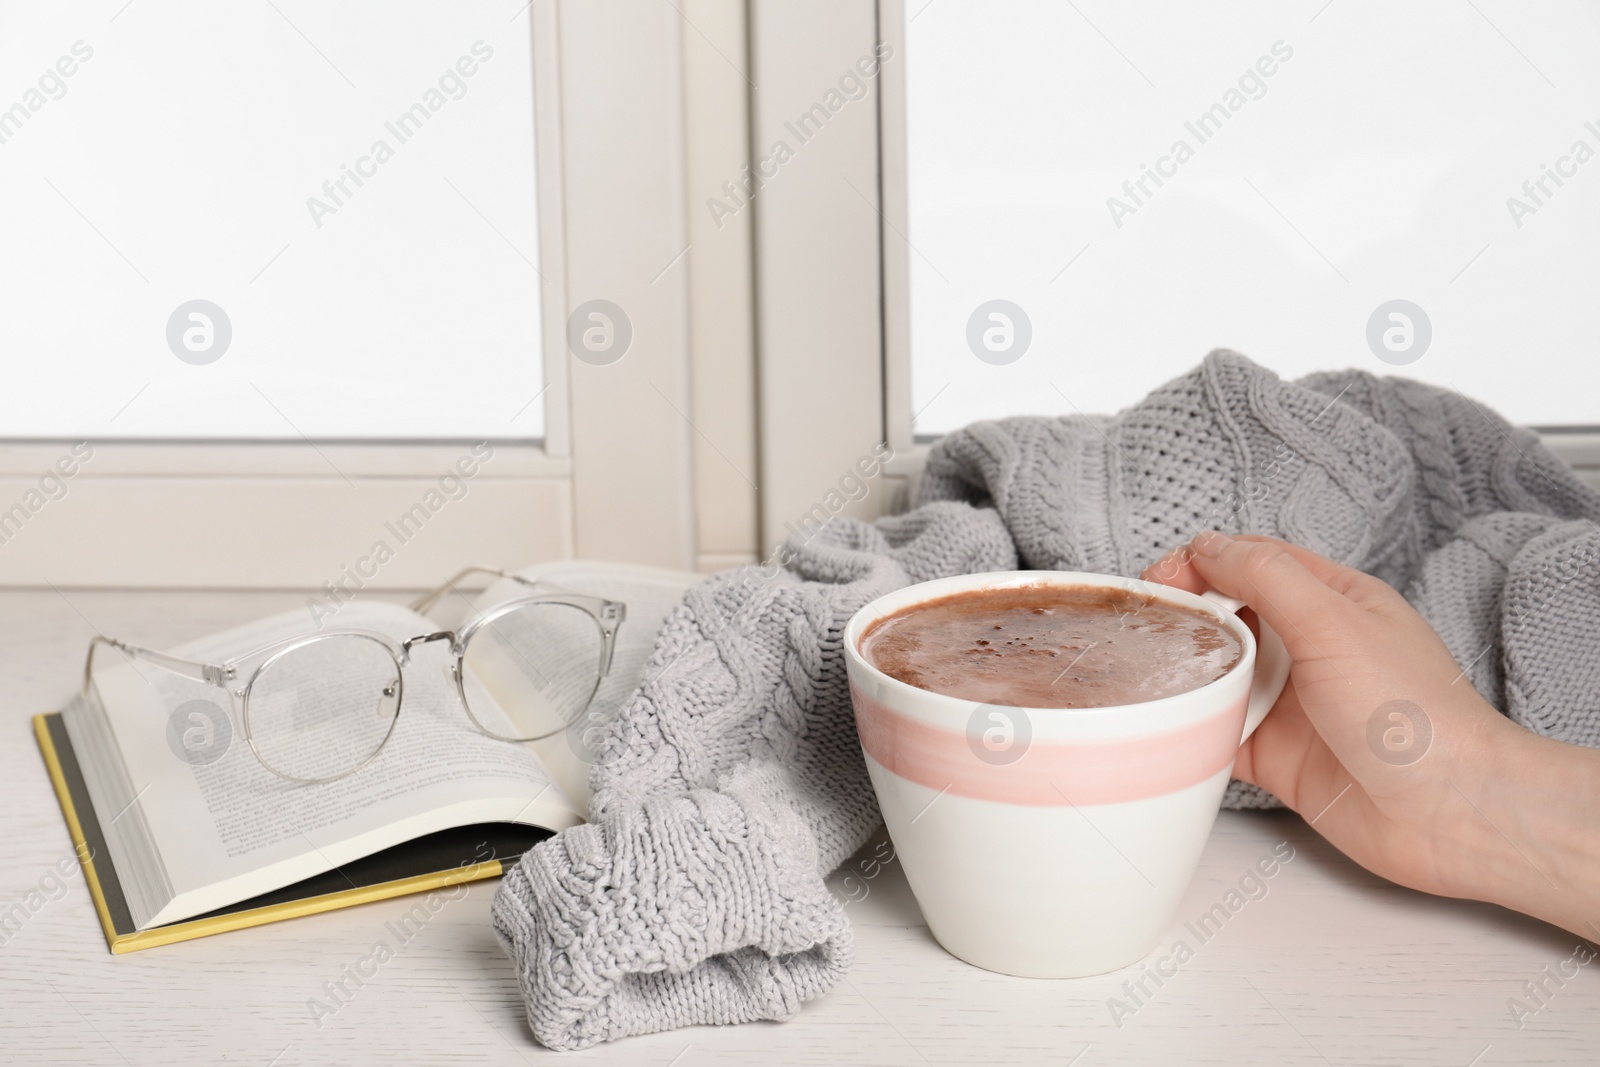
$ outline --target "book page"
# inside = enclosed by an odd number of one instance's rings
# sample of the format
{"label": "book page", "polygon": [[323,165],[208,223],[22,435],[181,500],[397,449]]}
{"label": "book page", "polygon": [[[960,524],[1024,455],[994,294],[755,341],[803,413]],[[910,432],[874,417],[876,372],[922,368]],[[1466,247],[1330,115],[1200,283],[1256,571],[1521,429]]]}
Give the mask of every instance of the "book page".
{"label": "book page", "polygon": [[[525,568],[518,575],[539,582],[537,589],[507,578],[495,583],[474,600],[473,609],[483,611],[517,597],[566,591],[620,601],[626,605],[626,618],[618,630],[610,670],[601,681],[587,707],[564,722],[552,717],[548,726],[562,731],[550,738],[529,743],[563,791],[586,811],[589,795],[588,772],[607,727],[645,680],[647,665],[667,615],[679,605],[687,589],[705,577],[695,573],[642,566],[588,561],[557,561]],[[528,687],[507,682],[518,674],[537,674],[541,684],[582,689],[593,683],[587,672],[562,673],[561,645],[546,633],[543,640],[520,642],[506,654],[486,657],[474,649],[474,679],[502,704],[512,704]],[[519,722],[529,719],[525,709],[519,709]]]}
{"label": "book page", "polygon": [[[516,821],[558,830],[581,821],[581,810],[552,779],[529,747],[485,737],[468,720],[448,671],[452,658],[447,641],[416,646],[404,671],[403,703],[388,740],[370,763],[344,778],[315,785],[292,782],[263,767],[246,737],[239,694],[255,664],[249,662],[228,690],[183,678],[146,663],[116,663],[114,651],[96,673],[96,687],[138,800],[134,806],[160,857],[172,900],[129,900],[141,929],[239,901],[434,830],[484,821]],[[215,663],[308,631],[306,613],[295,611],[190,644],[176,654]],[[433,631],[433,624],[396,604],[352,602],[322,632],[363,628],[401,640]],[[307,695],[306,715],[317,715],[316,698],[338,691],[332,678],[327,688]]]}

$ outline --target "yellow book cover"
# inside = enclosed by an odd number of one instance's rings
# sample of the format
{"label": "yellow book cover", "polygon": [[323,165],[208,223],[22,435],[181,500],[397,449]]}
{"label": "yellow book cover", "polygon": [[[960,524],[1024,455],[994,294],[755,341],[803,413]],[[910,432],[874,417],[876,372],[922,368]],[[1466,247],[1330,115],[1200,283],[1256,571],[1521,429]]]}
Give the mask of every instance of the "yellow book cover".
{"label": "yellow book cover", "polygon": [[203,915],[144,930],[135,929],[80,768],[59,712],[34,716],[35,735],[61,807],[110,951],[121,954],[307,915],[498,876],[550,831],[530,827],[496,823],[441,831],[374,854],[294,884]]}

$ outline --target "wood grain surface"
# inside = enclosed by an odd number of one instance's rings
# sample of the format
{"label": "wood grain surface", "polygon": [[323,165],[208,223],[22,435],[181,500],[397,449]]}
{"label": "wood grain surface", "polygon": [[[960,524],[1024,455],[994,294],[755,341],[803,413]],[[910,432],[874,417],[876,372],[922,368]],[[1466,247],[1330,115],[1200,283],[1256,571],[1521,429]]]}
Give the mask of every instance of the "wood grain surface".
{"label": "wood grain surface", "polygon": [[[686,1030],[626,1040],[580,1054],[554,1054],[531,1039],[511,967],[487,924],[495,882],[477,884],[401,946],[390,927],[412,903],[399,899],[113,958],[108,952],[77,868],[58,890],[49,872],[72,848],[28,725],[31,714],[58,707],[72,690],[87,640],[96,630],[161,648],[304,602],[304,594],[248,592],[0,592],[0,913],[42,887],[52,896],[0,945],[0,1063],[78,1063],[292,1065],[335,1063],[571,1063],[674,1067],[720,1064],[807,1065],[1125,1064],[1490,1065],[1600,1063],[1600,961],[1555,979],[1581,942],[1570,934],[1489,905],[1431,898],[1389,884],[1349,862],[1288,813],[1223,813],[1163,948],[1143,964],[1108,976],[1070,981],[1018,980],[978,970],[947,955],[930,936],[897,863],[874,863],[889,850],[877,840],[832,878],[857,934],[856,962],[847,980],[788,1022]],[[1205,941],[1189,929],[1283,840],[1295,856]],[[382,940],[395,954],[358,987],[348,977]],[[1144,975],[1182,938],[1193,953],[1158,982]],[[330,998],[325,984],[342,981],[352,990],[347,1002]],[[1511,1012],[1513,997],[1537,1011],[1518,1020]],[[1523,983],[1542,981],[1546,992],[1535,1002]],[[1123,987],[1144,978],[1137,1003]]]}

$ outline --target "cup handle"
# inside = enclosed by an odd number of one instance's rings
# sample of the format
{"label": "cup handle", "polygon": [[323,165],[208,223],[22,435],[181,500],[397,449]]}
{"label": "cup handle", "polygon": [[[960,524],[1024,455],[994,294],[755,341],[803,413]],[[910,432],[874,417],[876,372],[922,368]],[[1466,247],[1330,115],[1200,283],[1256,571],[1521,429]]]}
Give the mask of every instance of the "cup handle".
{"label": "cup handle", "polygon": [[[1241,743],[1253,733],[1276,702],[1287,682],[1291,661],[1280,636],[1258,617],[1259,631],[1257,656]],[[1242,601],[1211,589],[1199,595],[1228,611],[1236,613],[1246,605]]]}

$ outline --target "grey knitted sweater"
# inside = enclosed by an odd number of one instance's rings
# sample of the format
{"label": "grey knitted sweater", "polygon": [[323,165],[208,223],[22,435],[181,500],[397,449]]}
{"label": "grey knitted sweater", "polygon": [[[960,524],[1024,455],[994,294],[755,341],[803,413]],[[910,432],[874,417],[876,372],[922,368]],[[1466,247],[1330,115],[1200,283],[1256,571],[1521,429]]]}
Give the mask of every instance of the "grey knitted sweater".
{"label": "grey knitted sweater", "polygon": [[[1600,497],[1526,432],[1455,392],[1350,370],[1285,382],[1239,355],[1222,351],[1115,417],[1024,417],[974,424],[934,447],[911,512],[869,524],[837,519],[807,541],[794,540],[786,569],[750,567],[720,573],[691,589],[659,634],[647,679],[616,720],[592,775],[591,821],[540,843],[507,875],[493,903],[495,932],[515,963],[535,1037],[554,1049],[578,1049],[617,1037],[697,1024],[788,1018],[835,983],[852,962],[852,930],[823,879],[865,842],[880,820],[855,733],[840,641],[845,623],[862,604],[903,585],[959,573],[1020,567],[1134,574],[1203,528],[1277,535],[1379,576],[1404,592],[1441,635],[1478,690],[1513,719],[1544,735],[1600,746]],[[1271,796],[1235,781],[1223,802],[1234,807],[1275,805]]]}

